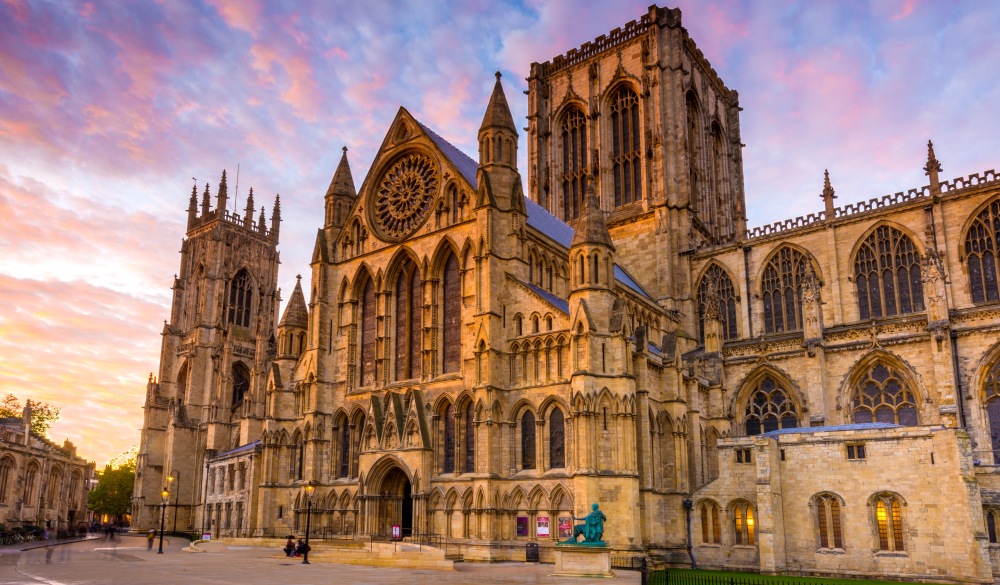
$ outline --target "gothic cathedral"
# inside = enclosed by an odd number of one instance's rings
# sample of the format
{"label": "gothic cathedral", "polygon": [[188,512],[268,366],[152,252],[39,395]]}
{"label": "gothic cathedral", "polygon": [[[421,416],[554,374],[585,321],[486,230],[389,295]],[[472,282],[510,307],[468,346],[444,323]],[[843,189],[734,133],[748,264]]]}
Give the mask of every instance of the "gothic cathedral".
{"label": "gothic cathedral", "polygon": [[219,537],[272,537],[303,531],[308,499],[317,535],[438,535],[457,544],[468,561],[506,558],[510,544],[553,546],[596,501],[608,516],[604,538],[616,550],[641,551],[669,564],[778,573],[861,576],[986,583],[1000,573],[1000,267],[1000,178],[992,171],[946,181],[931,144],[924,164],[927,186],[839,207],[829,174],[817,180],[817,212],[763,227],[746,226],[738,94],[724,84],[681,24],[681,11],[653,6],[640,18],[545,63],[533,63],[528,78],[527,169],[518,169],[520,140],[499,73],[478,134],[478,160],[473,160],[401,107],[358,190],[345,151],[324,198],[308,281],[299,280],[280,318],[277,288],[279,204],[256,220],[252,191],[243,216],[228,211],[225,173],[212,211],[207,184],[200,205],[193,191],[170,319],[165,325],[159,375],[148,383],[133,521],[143,529],[159,521],[162,486],[169,486],[183,529]]}

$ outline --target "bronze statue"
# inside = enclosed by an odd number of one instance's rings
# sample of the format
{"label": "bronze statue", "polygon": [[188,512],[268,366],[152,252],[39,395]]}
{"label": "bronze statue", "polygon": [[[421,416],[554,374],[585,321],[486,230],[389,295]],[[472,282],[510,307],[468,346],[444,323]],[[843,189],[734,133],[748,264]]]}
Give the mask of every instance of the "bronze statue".
{"label": "bronze statue", "polygon": [[[604,523],[607,519],[604,513],[600,511],[597,503],[592,504],[592,511],[583,518],[573,517],[573,520],[580,520],[585,523],[574,525],[572,537],[563,542],[569,544],[580,544],[590,546],[606,546],[606,544],[602,539],[604,531]],[[583,542],[578,542],[576,538],[581,535],[584,537]]]}

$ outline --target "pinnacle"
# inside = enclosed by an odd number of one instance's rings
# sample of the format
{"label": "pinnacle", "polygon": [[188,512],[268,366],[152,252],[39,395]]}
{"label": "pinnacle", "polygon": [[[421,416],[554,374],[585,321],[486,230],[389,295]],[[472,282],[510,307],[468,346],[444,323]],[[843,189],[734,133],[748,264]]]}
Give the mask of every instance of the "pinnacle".
{"label": "pinnacle", "polygon": [[301,276],[297,275],[297,281],[281,319],[278,325],[279,328],[289,327],[302,329],[306,329],[308,325],[308,310],[305,302],[301,284]]}
{"label": "pinnacle", "polygon": [[614,249],[613,243],[605,221],[604,213],[601,209],[599,200],[594,189],[592,180],[588,180],[586,195],[586,202],[583,214],[576,225],[571,247],[582,245],[602,245]]}
{"label": "pinnacle", "polygon": [[516,135],[517,131],[504,93],[501,81],[501,75],[498,70],[495,74],[496,80],[493,91],[480,128],[480,132],[492,128],[502,128],[510,130]]}
{"label": "pinnacle", "polygon": [[937,160],[935,155],[932,141],[928,139],[928,157],[927,162],[924,168],[925,174],[929,174],[932,172],[941,172],[942,168],[940,162]]}
{"label": "pinnacle", "polygon": [[326,193],[326,196],[339,195],[344,195],[353,198],[357,195],[347,156],[348,149],[345,145],[342,149],[343,154]]}
{"label": "pinnacle", "polygon": [[829,198],[830,199],[836,198],[835,192],[831,184],[829,175],[829,171],[825,169],[824,174],[824,186],[823,190],[821,194],[821,198],[825,200]]}

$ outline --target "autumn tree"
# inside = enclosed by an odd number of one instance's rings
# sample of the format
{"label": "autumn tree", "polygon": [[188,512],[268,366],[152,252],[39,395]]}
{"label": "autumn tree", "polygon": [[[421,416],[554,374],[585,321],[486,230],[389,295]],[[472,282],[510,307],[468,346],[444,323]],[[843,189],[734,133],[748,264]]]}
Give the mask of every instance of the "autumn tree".
{"label": "autumn tree", "polygon": [[137,449],[133,448],[119,455],[106,465],[103,471],[98,472],[98,481],[96,487],[88,494],[88,508],[101,516],[106,514],[116,523],[131,512],[136,464],[136,455]]}
{"label": "autumn tree", "polygon": [[[60,418],[60,408],[41,401],[35,401],[28,399],[24,405],[31,408],[31,431],[41,436],[46,436],[53,423]],[[10,417],[21,418],[23,414],[23,406],[15,395],[8,393],[0,402],[0,417]]]}

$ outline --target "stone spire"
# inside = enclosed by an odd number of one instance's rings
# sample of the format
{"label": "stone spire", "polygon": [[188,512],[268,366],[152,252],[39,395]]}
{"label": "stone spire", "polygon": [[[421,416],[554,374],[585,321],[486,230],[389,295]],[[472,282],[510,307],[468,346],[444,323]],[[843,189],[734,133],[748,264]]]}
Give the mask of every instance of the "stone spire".
{"label": "stone spire", "polygon": [[586,202],[581,218],[577,221],[571,247],[600,245],[615,250],[599,200],[594,189],[592,180],[588,180],[586,195]]}
{"label": "stone spire", "polygon": [[325,210],[325,226],[338,228],[342,227],[351,208],[357,196],[355,185],[347,157],[348,148],[344,145],[342,157],[334,174],[324,198]]}
{"label": "stone spire", "polygon": [[201,213],[203,218],[209,213],[210,207],[210,187],[209,183],[206,183],[204,192],[203,193],[201,205],[202,209]]}
{"label": "stone spire", "polygon": [[827,221],[833,221],[835,214],[835,209],[833,201],[836,197],[835,192],[831,184],[828,169],[824,171],[824,187],[821,196],[825,204],[825,217]]}
{"label": "stone spire", "polygon": [[296,275],[296,284],[278,326],[278,359],[287,358],[297,359],[304,350],[309,317],[309,313],[304,297],[301,285],[301,275]]}
{"label": "stone spire", "polygon": [[255,208],[253,193],[253,189],[254,188],[250,187],[246,205],[244,217],[245,225],[250,228],[254,227],[253,226],[253,216]]}
{"label": "stone spire", "polygon": [[935,196],[940,196],[940,189],[939,174],[942,170],[941,164],[936,157],[934,151],[932,141],[928,139],[928,156],[927,161],[923,169],[929,178],[931,194]]}
{"label": "stone spire", "polygon": [[217,197],[217,210],[220,214],[220,217],[225,217],[227,200],[228,198],[228,190],[227,185],[226,172],[224,169],[222,175],[220,182]]}
{"label": "stone spire", "polygon": [[197,209],[198,205],[197,196],[197,183],[195,183],[192,188],[191,196],[189,200],[188,215],[187,229],[191,229],[197,217]]}
{"label": "stone spire", "polygon": [[265,212],[265,208],[262,204],[257,225],[257,230],[261,233],[266,233],[266,223]]}
{"label": "stone spire", "polygon": [[277,194],[275,198],[271,219],[271,237],[276,240],[278,239],[281,218],[280,203],[280,194]]}
{"label": "stone spire", "polygon": [[498,70],[495,74],[496,82],[480,128],[480,133],[491,128],[501,128],[508,129],[517,135],[517,130],[512,117],[501,83],[501,74]]}

